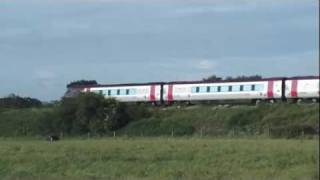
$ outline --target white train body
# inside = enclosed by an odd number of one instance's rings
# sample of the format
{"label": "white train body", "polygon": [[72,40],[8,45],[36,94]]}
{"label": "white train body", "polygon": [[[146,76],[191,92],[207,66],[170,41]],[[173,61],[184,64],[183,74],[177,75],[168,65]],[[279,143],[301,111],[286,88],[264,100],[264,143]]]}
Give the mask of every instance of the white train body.
{"label": "white train body", "polygon": [[129,84],[107,85],[84,86],[71,88],[69,88],[65,96],[67,97],[71,97],[77,94],[76,92],[92,92],[104,95],[106,98],[111,97],[123,102],[157,102],[190,101],[231,100],[257,100],[280,99],[319,99],[319,85],[320,87],[319,77],[312,76],[308,77],[298,77],[286,79],[287,78],[273,78],[254,81],[239,81],[205,82],[179,82],[157,83]]}
{"label": "white train body", "polygon": [[164,101],[192,101],[215,100],[224,100],[259,99],[274,99],[281,98],[282,94],[282,80],[268,80],[264,81],[238,82],[229,82],[209,83],[205,83],[177,84],[173,83],[164,85],[163,91],[164,97],[163,96]]}
{"label": "white train body", "polygon": [[288,98],[293,98],[297,99],[306,98],[319,98],[319,88],[320,84],[319,79],[289,79],[285,81],[285,97]]}
{"label": "white train body", "polygon": [[94,87],[84,88],[83,91],[86,92],[92,92],[104,95],[107,98],[114,98],[119,101],[122,102],[153,102],[160,101],[161,95],[160,90],[161,92],[161,85],[151,84],[149,85],[140,85],[120,86],[106,86]]}

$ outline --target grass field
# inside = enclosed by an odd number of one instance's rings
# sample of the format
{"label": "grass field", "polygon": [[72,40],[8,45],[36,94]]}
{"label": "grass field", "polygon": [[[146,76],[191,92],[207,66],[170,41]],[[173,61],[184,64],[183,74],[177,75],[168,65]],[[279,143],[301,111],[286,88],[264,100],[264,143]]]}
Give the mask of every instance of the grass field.
{"label": "grass field", "polygon": [[254,179],[279,179],[283,180],[292,179],[318,179],[317,167],[318,151],[318,140],[311,140],[261,139],[223,139],[186,137],[174,138],[161,137],[155,138],[125,138],[110,138],[90,140],[69,139],[51,144],[43,140],[0,139],[0,179],[117,179],[150,179],[154,180],[171,179],[241,179],[245,180]]}

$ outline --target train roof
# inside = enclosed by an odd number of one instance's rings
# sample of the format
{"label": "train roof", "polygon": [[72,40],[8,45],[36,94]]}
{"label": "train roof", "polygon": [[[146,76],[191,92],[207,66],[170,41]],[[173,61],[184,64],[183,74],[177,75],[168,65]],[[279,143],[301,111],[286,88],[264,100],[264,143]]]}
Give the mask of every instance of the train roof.
{"label": "train roof", "polygon": [[258,79],[246,80],[238,79],[240,80],[235,79],[229,80],[209,81],[175,81],[167,82],[167,84],[196,84],[213,83],[224,83],[241,82],[254,82],[265,81],[269,81],[274,80],[272,81],[281,80],[287,80],[285,79],[292,80],[297,79],[301,80],[306,79],[319,79],[319,76],[296,76],[294,77],[278,77],[266,78]]}
{"label": "train roof", "polygon": [[292,80],[297,79],[301,80],[308,79],[320,79],[320,76],[293,76],[295,77],[290,77],[285,79]]}
{"label": "train roof", "polygon": [[283,77],[277,77],[273,78],[264,78],[260,79],[244,80],[240,80],[242,79],[236,80],[237,79],[229,80],[224,80],[210,81],[212,80],[207,81],[203,80],[205,81],[177,81],[167,82],[167,84],[196,84],[213,83],[224,83],[241,82],[255,82],[260,81],[277,80],[281,80],[285,78]]}
{"label": "train roof", "polygon": [[289,79],[287,80],[304,79],[319,79],[319,76],[296,76],[292,77],[279,77],[265,78],[253,80],[229,80],[209,81],[177,81],[161,82],[157,82],[137,83],[132,83],[112,84],[108,84],[88,85],[83,85],[73,86],[69,88],[76,89],[91,88],[108,87],[112,87],[131,86],[145,86],[152,85],[171,84],[196,84],[215,83],[221,83],[240,82],[254,82],[276,80],[282,80]]}
{"label": "train roof", "polygon": [[165,84],[165,82],[150,82],[146,83],[130,83],[114,84],[105,84],[89,85],[81,85],[69,87],[72,88],[77,89],[88,88],[92,88],[107,87],[111,87],[128,86],[143,86],[154,85]]}

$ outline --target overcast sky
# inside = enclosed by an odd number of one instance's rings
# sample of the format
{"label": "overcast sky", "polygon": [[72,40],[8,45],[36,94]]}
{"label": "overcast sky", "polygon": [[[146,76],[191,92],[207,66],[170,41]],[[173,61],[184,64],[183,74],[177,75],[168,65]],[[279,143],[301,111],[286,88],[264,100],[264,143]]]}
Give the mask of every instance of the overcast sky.
{"label": "overcast sky", "polygon": [[182,80],[198,80],[213,74],[220,76],[228,76],[260,74],[267,77],[278,76],[318,75],[318,0],[159,0],[0,0],[0,97],[13,93],[23,96],[29,96],[48,101],[58,99],[63,95],[67,83],[74,80],[85,79],[93,79],[101,83],[121,83]]}

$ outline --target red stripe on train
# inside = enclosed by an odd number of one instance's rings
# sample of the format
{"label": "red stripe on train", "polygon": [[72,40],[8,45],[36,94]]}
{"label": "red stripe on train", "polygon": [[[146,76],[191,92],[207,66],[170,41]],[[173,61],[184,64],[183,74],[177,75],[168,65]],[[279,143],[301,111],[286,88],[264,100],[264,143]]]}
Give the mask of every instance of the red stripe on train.
{"label": "red stripe on train", "polygon": [[173,100],[173,85],[168,85],[168,92],[167,96],[168,102],[174,101]]}
{"label": "red stripe on train", "polygon": [[292,80],[291,91],[291,97],[297,97],[298,95],[297,91],[298,85],[298,80]]}
{"label": "red stripe on train", "polygon": [[155,92],[155,85],[151,85],[150,91],[150,95],[149,100],[152,101],[156,101]]}
{"label": "red stripe on train", "polygon": [[267,94],[268,98],[273,98],[274,96],[273,91],[274,85],[274,81],[268,81],[268,89]]}

